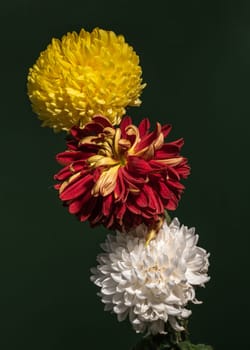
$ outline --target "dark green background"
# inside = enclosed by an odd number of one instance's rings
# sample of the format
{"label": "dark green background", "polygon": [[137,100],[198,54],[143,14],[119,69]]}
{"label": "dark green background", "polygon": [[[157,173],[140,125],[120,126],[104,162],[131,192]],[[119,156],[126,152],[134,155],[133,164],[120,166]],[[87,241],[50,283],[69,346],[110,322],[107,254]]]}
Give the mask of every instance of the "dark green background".
{"label": "dark green background", "polygon": [[91,230],[87,224],[81,224],[62,207],[53,188],[53,175],[59,168],[54,159],[55,153],[64,150],[63,135],[54,135],[51,130],[40,128],[40,123],[32,112],[26,94],[26,78],[28,69],[53,37],[60,37],[66,32],[83,28],[90,30],[97,26],[123,34],[140,56],[144,79],[149,84],[142,95],[143,103],[140,109],[132,109],[128,112],[138,121],[147,115],[153,121],[173,123],[172,139],[183,136],[186,141],[183,153],[190,158],[193,173],[186,182],[187,188],[176,214],[184,224],[197,227],[200,238],[199,244],[211,252],[211,279],[206,288],[199,291],[198,295],[205,303],[193,308],[190,326],[193,341],[210,343],[218,350],[250,349],[249,330],[249,196],[250,42],[250,1],[244,1],[121,1],[73,0],[68,2],[58,1],[10,0],[1,4],[0,18],[1,34],[1,213],[0,313],[1,323],[0,348],[4,350],[24,349],[29,350],[95,349],[126,350],[139,338],[126,322],[118,323],[115,317],[103,311],[103,306],[95,294],[97,290],[89,280],[89,268],[94,265],[100,242],[104,240],[106,230],[99,228]]}

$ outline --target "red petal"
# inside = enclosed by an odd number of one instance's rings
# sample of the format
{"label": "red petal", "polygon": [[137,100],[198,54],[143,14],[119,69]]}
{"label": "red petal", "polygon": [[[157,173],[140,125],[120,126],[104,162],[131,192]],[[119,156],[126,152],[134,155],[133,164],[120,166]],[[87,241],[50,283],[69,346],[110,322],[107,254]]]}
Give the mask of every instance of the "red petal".
{"label": "red petal", "polygon": [[78,140],[82,137],[82,129],[81,129],[78,127],[75,126],[71,128],[70,132],[73,137],[74,138]]}
{"label": "red petal", "polygon": [[126,211],[126,205],[123,203],[121,203],[120,206],[116,211],[116,213],[115,213],[117,218],[121,220],[119,221],[121,221]]}
{"label": "red petal", "polygon": [[170,132],[172,128],[173,127],[169,124],[166,124],[162,126],[161,132],[163,133],[165,139],[167,137]]}
{"label": "red petal", "polygon": [[111,214],[111,215],[108,220],[105,226],[108,228],[111,228],[114,223],[114,215]]}
{"label": "red petal", "polygon": [[153,190],[149,185],[145,185],[144,187],[144,191],[147,193],[149,201],[148,203],[148,207],[153,210],[154,213],[159,213],[163,211],[163,207],[161,201],[158,194],[157,196],[154,190],[153,192]]}
{"label": "red petal", "polygon": [[116,185],[114,192],[115,201],[120,200],[124,201],[126,199],[125,197],[126,189],[123,178],[123,173],[122,168],[119,168],[118,173],[118,175]]}
{"label": "red petal", "polygon": [[127,167],[129,172],[130,172],[136,175],[138,174],[139,176],[141,175],[145,175],[149,172],[153,170],[152,169],[149,162],[148,162],[141,158],[134,156],[129,156],[127,160],[128,160]]}
{"label": "red petal", "polygon": [[155,158],[158,159],[165,159],[169,158],[178,157],[181,148],[184,143],[184,139],[180,139],[171,143],[165,143],[160,149],[155,152]]}
{"label": "red petal", "polygon": [[142,138],[141,142],[138,143],[135,149],[135,152],[138,152],[143,149],[150,146],[153,142],[154,141],[157,139],[161,132],[161,126],[158,122],[154,131],[148,134],[144,137]]}
{"label": "red petal", "polygon": [[60,195],[60,199],[64,201],[67,200],[71,200],[78,197],[83,194],[87,191],[90,191],[93,185],[93,176],[89,174],[85,176],[77,179],[71,183],[69,183],[62,193]]}
{"label": "red petal", "polygon": [[82,205],[81,211],[78,215],[80,219],[81,222],[86,221],[92,215],[93,209],[94,209],[96,205],[97,199],[93,197],[92,196],[89,200],[87,205],[83,206]]}
{"label": "red petal", "polygon": [[92,135],[97,135],[103,131],[103,126],[100,124],[92,122],[86,124],[82,130],[81,138],[79,138],[79,140],[83,138],[84,137]]}
{"label": "red petal", "polygon": [[121,121],[120,126],[122,138],[127,138],[126,129],[127,126],[132,124],[132,120],[131,117],[127,116],[125,116]]}
{"label": "red petal", "polygon": [[154,172],[156,173],[150,173],[149,175],[150,183],[152,188],[156,188],[156,186],[158,183],[158,182],[163,180],[163,182],[166,176],[165,172],[164,170],[164,174],[160,173]]}
{"label": "red petal", "polygon": [[183,190],[185,189],[185,186],[179,182],[177,181],[168,180],[167,183],[167,185],[171,187],[182,191]]}
{"label": "red petal", "polygon": [[111,215],[111,209],[113,200],[113,196],[114,195],[110,194],[109,195],[103,198],[102,209],[103,215],[106,216],[107,216]]}
{"label": "red petal", "polygon": [[130,183],[143,184],[145,181],[146,180],[142,177],[135,177],[136,175],[136,173],[133,173],[134,176],[130,175],[130,173],[127,167],[123,167],[122,170],[122,174],[124,178],[124,180]]}
{"label": "red petal", "polygon": [[100,115],[97,115],[92,118],[93,122],[99,124],[104,128],[109,127],[113,128],[113,127],[108,118],[105,117]]}
{"label": "red petal", "polygon": [[168,174],[169,178],[171,178],[173,180],[178,181],[180,180],[180,176],[177,170],[173,167],[168,167]]}
{"label": "red petal", "polygon": [[152,173],[149,175],[158,174],[154,172],[165,171],[167,169],[167,165],[162,162],[158,162],[157,160],[152,159],[148,161],[148,162],[152,169]]}
{"label": "red petal", "polygon": [[[103,219],[103,215],[101,211],[101,209],[99,210],[95,210],[95,214],[93,214],[93,211],[91,214],[89,218],[90,223],[92,226],[96,226],[95,225],[103,223],[102,221]],[[82,217],[81,220],[82,222]]]}
{"label": "red petal", "polygon": [[56,159],[59,164],[64,165],[68,165],[72,163],[73,161],[80,160],[84,159],[83,153],[80,151],[64,151],[66,152],[62,152],[56,155]]}
{"label": "red petal", "polygon": [[172,197],[172,199],[170,199],[166,207],[167,210],[176,210],[178,203],[177,198],[175,201]]}
{"label": "red petal", "polygon": [[141,190],[139,194],[135,196],[135,201],[138,206],[142,208],[146,208],[148,205],[148,198],[146,194],[142,191]]}
{"label": "red petal", "polygon": [[89,201],[92,197],[90,192],[91,191],[87,192],[82,196],[81,197],[76,199],[72,202],[69,205],[69,212],[72,214],[76,214],[80,212],[83,208],[84,207],[88,208],[90,204]]}
{"label": "red petal", "polygon": [[54,175],[54,179],[60,181],[64,181],[69,178],[72,174],[72,171],[71,171],[69,166],[68,166],[66,167],[65,167],[58,172],[58,173]]}
{"label": "red petal", "polygon": [[178,172],[181,177],[183,178],[187,178],[187,177],[190,173],[190,167],[187,163],[187,159],[185,158],[183,158],[183,161],[177,166],[175,168]]}
{"label": "red petal", "polygon": [[146,134],[150,127],[150,122],[148,118],[144,118],[146,119],[143,119],[140,123],[138,127],[140,134],[141,139],[145,134]]}
{"label": "red petal", "polygon": [[133,213],[139,215],[141,215],[141,211],[140,208],[139,208],[135,205],[134,204],[129,202],[128,200],[127,202],[127,208]]}
{"label": "red petal", "polygon": [[168,199],[170,199],[172,195],[172,190],[171,192],[167,185],[163,182],[159,182],[158,184],[160,189],[160,194],[163,198]]}
{"label": "red petal", "polygon": [[60,170],[57,174],[54,175],[54,179],[60,181],[64,181],[66,180],[75,173],[81,171],[81,175],[83,175],[87,173],[86,168],[86,163],[82,161],[77,161]]}

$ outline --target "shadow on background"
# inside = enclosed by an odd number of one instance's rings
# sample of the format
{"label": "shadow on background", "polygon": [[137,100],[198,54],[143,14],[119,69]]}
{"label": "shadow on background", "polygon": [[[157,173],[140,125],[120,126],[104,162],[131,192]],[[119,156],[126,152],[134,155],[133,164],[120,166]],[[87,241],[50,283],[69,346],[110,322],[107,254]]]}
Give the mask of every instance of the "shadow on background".
{"label": "shadow on background", "polygon": [[137,121],[147,116],[153,121],[173,123],[171,138],[185,137],[184,154],[190,159],[192,174],[186,182],[187,188],[176,214],[184,224],[196,227],[200,237],[200,245],[211,252],[211,280],[205,289],[198,292],[198,297],[204,301],[203,305],[193,307],[190,328],[193,341],[211,344],[218,350],[249,348],[248,326],[249,320],[249,231],[247,222],[249,197],[249,155],[246,151],[249,147],[250,3],[238,1],[231,2],[185,1],[156,1],[148,3],[141,1],[73,1],[68,2],[44,0],[40,2],[19,0],[1,4],[1,126],[1,190],[1,299],[1,331],[0,342],[2,350],[31,349],[107,349],[128,350],[138,339],[127,322],[119,324],[113,315],[103,312],[103,306],[96,295],[97,290],[89,280],[89,268],[95,264],[95,258],[107,232],[103,227],[91,230],[87,224],[81,224],[62,207],[53,188],[53,175],[59,168],[54,160],[55,154],[65,148],[64,135],[54,135],[51,130],[43,129],[31,110],[26,94],[26,79],[28,70],[53,37],[60,37],[67,32],[83,28],[90,30],[97,26],[122,34],[140,56],[144,80],[148,85],[142,96],[142,108],[127,110]]}

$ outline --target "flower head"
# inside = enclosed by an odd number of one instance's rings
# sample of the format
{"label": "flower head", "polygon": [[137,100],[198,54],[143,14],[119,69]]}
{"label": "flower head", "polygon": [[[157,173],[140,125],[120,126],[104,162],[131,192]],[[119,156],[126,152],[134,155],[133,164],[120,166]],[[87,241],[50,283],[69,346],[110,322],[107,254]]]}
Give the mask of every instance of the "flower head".
{"label": "flower head", "polygon": [[60,182],[55,186],[59,191],[60,198],[69,208],[70,213],[77,215],[81,221],[89,220],[92,225],[102,224],[109,228],[130,228],[144,222],[149,224],[159,220],[163,214],[165,209],[175,210],[184,188],[179,180],[188,176],[190,170],[186,158],[180,156],[180,150],[183,144],[183,139],[168,143],[164,143],[164,139],[170,131],[170,125],[161,126],[158,122],[154,131],[149,131],[150,126],[148,119],[144,119],[137,128],[133,123],[130,117],[124,117],[119,127],[114,128],[106,117],[97,116],[81,129],[76,127],[72,128],[71,133],[72,138],[68,141],[68,150],[57,155],[57,161],[65,166],[54,178]]}
{"label": "flower head", "polygon": [[99,265],[91,270],[93,274],[90,279],[101,289],[99,294],[105,306],[105,310],[110,310],[116,314],[119,321],[123,320],[128,316],[131,323],[136,332],[148,332],[153,334],[165,332],[165,323],[168,322],[177,331],[182,331],[181,320],[187,318],[192,312],[186,308],[188,302],[199,303],[195,297],[195,286],[203,286],[209,279],[207,272],[209,264],[208,260],[209,254],[203,249],[197,246],[198,237],[194,228],[189,229],[184,226],[180,226],[178,219],[174,219],[169,226],[164,223],[157,236],[146,247],[144,238],[147,233],[148,228],[143,224],[126,234],[119,232],[115,235],[108,235],[106,241],[102,246],[104,253],[98,255],[97,260]]}
{"label": "flower head", "polygon": [[139,58],[130,46],[125,42],[124,37],[113,32],[96,28],[90,33],[82,29],[79,34],[73,32],[63,36],[61,40],[53,39],[51,44],[40,55],[34,66],[30,69],[28,77],[28,94],[35,112],[43,122],[42,126],[49,126],[56,131],[67,130],[76,125],[81,127],[96,114],[105,114],[112,124],[118,124],[127,106],[140,106],[139,97],[144,86],[141,77],[142,71],[139,65]]}

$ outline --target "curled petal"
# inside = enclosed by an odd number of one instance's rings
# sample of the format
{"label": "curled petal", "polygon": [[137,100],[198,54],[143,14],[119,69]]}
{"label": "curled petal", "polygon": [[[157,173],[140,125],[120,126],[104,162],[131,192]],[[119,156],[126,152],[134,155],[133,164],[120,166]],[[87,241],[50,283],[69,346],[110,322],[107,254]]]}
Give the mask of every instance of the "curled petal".
{"label": "curled petal", "polygon": [[172,128],[168,125],[162,127],[158,122],[153,132],[149,131],[150,124],[148,119],[143,120],[138,127],[132,124],[131,118],[127,116],[122,121],[119,127],[113,127],[108,118],[97,115],[91,121],[81,128],[74,127],[71,131],[71,136],[68,140],[68,149],[58,155],[57,160],[65,166],[54,178],[61,183],[54,186],[59,192],[60,198],[69,209],[70,213],[75,214],[82,221],[88,220],[93,225],[102,224],[108,228],[124,230],[128,227],[133,227],[143,223],[150,225],[161,220],[165,210],[175,210],[185,186],[180,181],[188,176],[190,169],[186,159],[180,155],[180,149],[184,143],[182,139],[168,143],[164,143],[164,137]]}
{"label": "curled petal", "polygon": [[101,173],[100,178],[98,179],[91,192],[93,196],[98,196],[99,194],[104,197],[113,192],[116,186],[116,182],[118,174],[119,165],[117,165]]}

